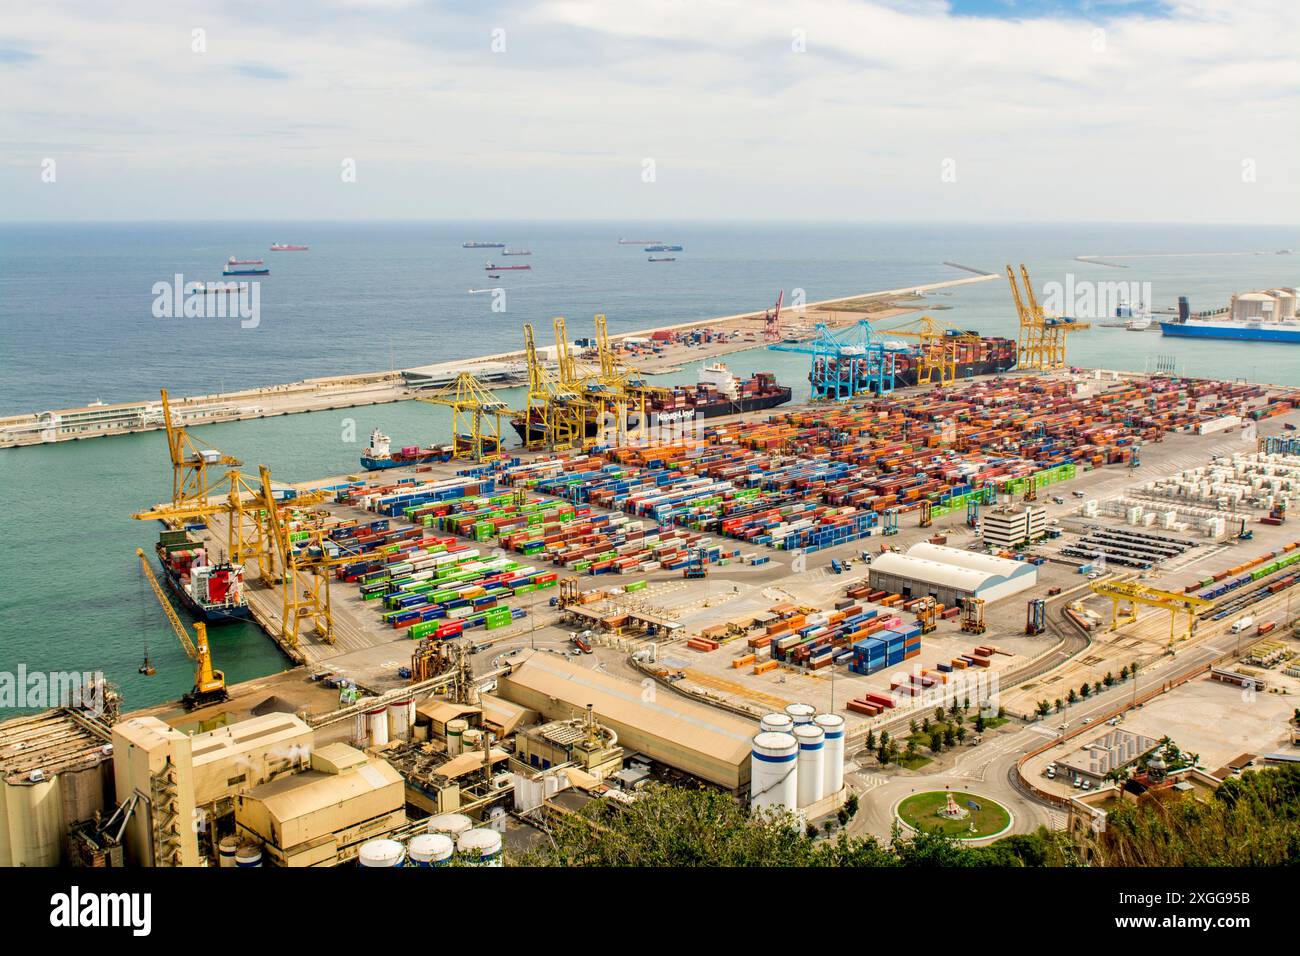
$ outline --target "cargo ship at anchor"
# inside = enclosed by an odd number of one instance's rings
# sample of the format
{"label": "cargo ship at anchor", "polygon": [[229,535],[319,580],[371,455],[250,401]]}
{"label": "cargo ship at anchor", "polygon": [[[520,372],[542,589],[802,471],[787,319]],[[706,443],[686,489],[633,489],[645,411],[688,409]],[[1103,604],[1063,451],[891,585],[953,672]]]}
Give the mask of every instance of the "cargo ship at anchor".
{"label": "cargo ship at anchor", "polygon": [[505,248],[506,244],[501,242],[470,241],[462,243],[462,248],[470,249],[487,248]]}
{"label": "cargo ship at anchor", "polygon": [[[451,461],[457,448],[468,448],[472,440],[465,436],[458,436],[455,446],[447,445],[422,448],[418,446],[405,446],[395,452],[391,448],[391,439],[376,428],[370,436],[370,444],[360,458],[361,466],[369,471],[375,471],[407,466],[414,466]],[[482,436],[485,450],[495,452],[495,439],[488,436]]]}
{"label": "cargo ship at anchor", "polygon": [[505,265],[499,265],[489,262],[485,264],[485,271],[491,273],[503,271],[526,271],[531,270],[531,264]]}
{"label": "cargo ship at anchor", "polygon": [[[678,424],[699,419],[757,411],[778,406],[792,401],[791,387],[778,385],[772,372],[759,372],[742,381],[732,374],[725,364],[717,362],[703,368],[696,386],[675,386],[665,395],[656,395],[646,409],[650,426]],[[531,430],[534,440],[542,440],[545,426],[539,419],[541,411],[535,410],[527,427],[523,416],[513,418],[511,424],[522,440],[527,441],[527,432]],[[596,438],[601,431],[599,422],[592,420],[586,423],[586,438]],[[634,412],[628,415],[628,427],[640,427],[640,415]]]}
{"label": "cargo ship at anchor", "polygon": [[270,247],[270,251],[308,251],[309,246],[305,245],[300,245],[273,243]]}
{"label": "cargo ship at anchor", "polygon": [[216,625],[251,619],[251,612],[246,602],[243,566],[224,561],[208,565],[205,546],[191,538],[185,530],[161,531],[155,550],[167,587],[191,615],[207,624]]}

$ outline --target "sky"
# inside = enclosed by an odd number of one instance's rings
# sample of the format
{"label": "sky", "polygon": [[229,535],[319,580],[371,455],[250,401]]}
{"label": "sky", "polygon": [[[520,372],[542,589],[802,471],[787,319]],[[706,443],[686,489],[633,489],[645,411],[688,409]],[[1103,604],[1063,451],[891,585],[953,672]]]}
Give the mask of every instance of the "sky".
{"label": "sky", "polygon": [[617,220],[984,221],[1293,223],[1300,211],[1300,56],[1300,5],[1293,0],[876,0],[692,0],[493,0],[492,4],[406,0],[249,0],[142,2],[45,0],[8,6],[0,36],[0,220],[612,219]]}

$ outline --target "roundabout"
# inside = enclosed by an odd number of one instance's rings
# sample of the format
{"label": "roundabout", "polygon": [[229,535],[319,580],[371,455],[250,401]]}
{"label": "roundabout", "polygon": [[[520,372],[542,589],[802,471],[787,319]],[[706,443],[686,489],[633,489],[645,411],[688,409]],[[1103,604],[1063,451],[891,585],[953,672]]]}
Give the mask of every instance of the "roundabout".
{"label": "roundabout", "polygon": [[999,836],[1009,831],[1013,822],[1012,814],[1007,808],[987,797],[958,790],[936,790],[912,794],[895,805],[894,815],[907,829],[929,833],[938,832],[954,839],[966,841],[981,841]]}

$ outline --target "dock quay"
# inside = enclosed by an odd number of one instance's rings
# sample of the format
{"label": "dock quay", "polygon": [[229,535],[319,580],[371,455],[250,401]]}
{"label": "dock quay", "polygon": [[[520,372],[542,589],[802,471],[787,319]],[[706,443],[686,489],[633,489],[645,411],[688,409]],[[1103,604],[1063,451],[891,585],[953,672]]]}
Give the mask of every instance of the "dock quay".
{"label": "dock quay", "polygon": [[[256,621],[287,655],[285,671],[230,686],[226,697],[189,710],[169,701],[90,727],[115,748],[87,747],[77,773],[108,773],[117,748],[192,745],[172,761],[195,766],[194,802],[215,823],[189,852],[215,860],[236,822],[276,767],[275,787],[320,787],[341,760],[367,766],[375,788],[394,788],[380,832],[406,842],[440,812],[507,821],[501,839],[509,856],[536,839],[552,805],[531,748],[606,734],[640,754],[631,774],[670,783],[690,777],[745,799],[751,790],[750,741],[762,722],[810,712],[844,731],[844,787],[813,805],[832,815],[851,792],[863,801],[862,829],[887,833],[872,792],[894,770],[866,745],[885,731],[902,742],[939,707],[969,705],[965,739],[926,750],[937,774],[1005,759],[1010,770],[973,777],[1030,828],[1072,791],[1044,773],[1055,740],[1087,740],[1093,714],[1156,740],[1188,694],[1226,712],[1241,695],[1231,680],[1298,681],[1275,672],[1293,638],[1290,593],[1300,578],[1300,536],[1282,520],[1279,499],[1300,486],[1299,391],[1248,384],[1076,369],[995,376],[712,420],[698,433],[650,443],[514,453],[494,461],[415,465],[278,486],[276,511],[295,550],[295,591],[322,577],[325,599],[288,635],[282,568],[262,579],[258,561],[245,560],[246,599]],[[185,532],[206,551],[220,556],[231,537],[221,509]],[[296,851],[243,824],[240,852],[273,854],[277,865],[298,865]],[[147,844],[82,832],[103,853],[148,854]],[[92,719],[55,708],[40,725],[68,729]],[[592,784],[583,776],[560,787],[566,801],[591,799]],[[351,862],[360,848],[328,841],[326,865]],[[1156,602],[1119,615],[1111,592]],[[624,760],[593,745],[588,759],[613,772]],[[30,772],[46,751],[38,747],[4,766]],[[1259,695],[1271,717],[1246,723],[1264,735],[1278,707]],[[1170,602],[1194,598],[1195,626]],[[536,799],[542,818],[507,809]],[[1022,518],[1024,540],[997,543]],[[322,754],[284,769],[283,754]],[[344,823],[361,810],[345,800],[337,807]],[[1217,758],[1224,745],[1188,738]],[[1250,637],[1242,634],[1241,614],[1254,615]],[[1251,661],[1275,662],[1266,678]],[[21,736],[31,721],[0,730]]]}
{"label": "dock quay", "polygon": [[[449,385],[461,371],[472,371],[487,388],[506,388],[528,383],[523,352],[515,350],[478,357],[452,360],[398,370],[316,378],[285,384],[209,395],[172,398],[173,412],[183,427],[404,401],[417,397],[420,392]],[[0,417],[0,449],[154,431],[163,428],[160,400],[144,400],[124,403],[93,403],[87,406]],[[637,356],[641,370],[650,374],[671,370],[680,364],[762,346],[760,320],[764,312],[757,311],[707,319],[695,320],[610,335],[614,342],[647,338],[658,332],[683,333],[704,327],[715,331],[719,340],[695,348],[669,342],[662,355]],[[998,278],[994,275],[980,275],[817,302],[786,310],[798,320],[786,330],[791,337],[809,338],[817,321],[834,328],[859,320],[868,303],[874,318],[889,318],[919,307],[909,299],[929,291]],[[547,357],[554,368],[553,346]]]}

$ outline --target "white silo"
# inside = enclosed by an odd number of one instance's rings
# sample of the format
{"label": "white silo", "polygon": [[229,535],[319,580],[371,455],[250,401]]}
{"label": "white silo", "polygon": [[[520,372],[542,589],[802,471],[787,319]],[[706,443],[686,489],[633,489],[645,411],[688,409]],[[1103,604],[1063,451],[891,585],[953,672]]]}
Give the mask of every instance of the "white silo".
{"label": "white silo", "polygon": [[782,807],[791,810],[797,809],[797,763],[798,743],[792,734],[775,732],[763,732],[754,737],[751,750],[751,789],[750,804],[752,808]]}
{"label": "white silo", "polygon": [[222,839],[219,844],[219,868],[234,868],[237,864],[237,856],[241,841],[235,836],[229,836]]}
{"label": "white silo", "polygon": [[804,703],[792,703],[785,708],[785,712],[792,720],[795,726],[811,723],[817,710],[811,705]]}
{"label": "white silo", "polygon": [[410,725],[410,698],[389,702],[387,710],[387,728],[389,740],[394,741],[403,741],[409,739]]}
{"label": "white silo", "polygon": [[381,705],[368,711],[367,715],[369,735],[369,747],[379,747],[388,743],[388,729],[387,708]]}
{"label": "white silo", "polygon": [[845,721],[839,714],[828,713],[816,716],[814,721],[825,733],[825,751],[823,781],[823,797],[839,792],[843,787],[845,740]]}
{"label": "white silo", "polygon": [[463,751],[463,736],[469,725],[466,720],[457,718],[446,722],[446,730],[447,752],[450,756],[457,756]]}
{"label": "white silo", "polygon": [[815,723],[809,723],[796,726],[794,735],[798,743],[797,776],[797,799],[799,808],[803,808],[820,800],[823,795],[823,783],[825,756],[825,735],[823,729]]}
{"label": "white silo", "polygon": [[257,868],[262,866],[262,849],[260,844],[250,843],[239,846],[236,855],[236,868]]}
{"label": "white silo", "polygon": [[1297,300],[1296,291],[1292,288],[1283,288],[1269,290],[1277,301],[1277,305],[1275,317],[1278,321],[1296,318]]}
{"label": "white silo", "polygon": [[1249,292],[1235,295],[1231,298],[1230,308],[1231,316],[1234,321],[1260,320],[1265,319],[1272,320],[1276,303],[1272,296],[1259,292]]}
{"label": "white silo", "polygon": [[405,849],[400,842],[390,839],[377,839],[368,841],[361,846],[358,853],[358,862],[360,866],[368,868],[389,868],[402,866],[405,858]]}
{"label": "white silo", "polygon": [[502,835],[495,830],[484,828],[476,828],[464,832],[457,840],[457,852],[462,862],[467,866],[502,867]]}
{"label": "white silo", "polygon": [[450,836],[454,839],[462,833],[467,831],[473,827],[473,822],[467,815],[456,813],[447,813],[434,816],[429,819],[426,826],[426,833],[442,833]]}
{"label": "white silo", "polygon": [[442,833],[425,833],[413,836],[408,843],[408,853],[411,865],[417,867],[429,867],[449,865],[454,852],[454,844],[452,838]]}
{"label": "white silo", "polygon": [[773,713],[763,716],[760,722],[760,732],[781,733],[789,733],[793,731],[794,721],[790,716],[784,713]]}

